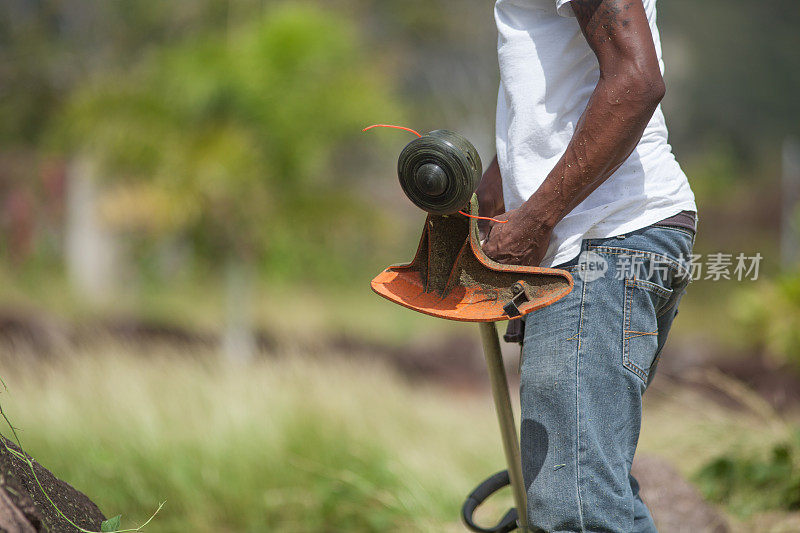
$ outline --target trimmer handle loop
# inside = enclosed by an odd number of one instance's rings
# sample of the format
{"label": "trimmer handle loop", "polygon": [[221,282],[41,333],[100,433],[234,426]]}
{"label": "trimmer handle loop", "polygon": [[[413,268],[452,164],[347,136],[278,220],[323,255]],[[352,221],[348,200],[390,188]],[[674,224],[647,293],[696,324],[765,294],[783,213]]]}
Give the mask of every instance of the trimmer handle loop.
{"label": "trimmer handle loop", "polygon": [[482,527],[475,524],[473,520],[473,516],[476,509],[482,504],[493,494],[510,484],[510,478],[507,469],[493,475],[481,483],[467,498],[462,507],[462,519],[469,530],[479,533],[505,533],[513,531],[518,528],[518,514],[516,509],[510,509],[500,521],[494,527]]}

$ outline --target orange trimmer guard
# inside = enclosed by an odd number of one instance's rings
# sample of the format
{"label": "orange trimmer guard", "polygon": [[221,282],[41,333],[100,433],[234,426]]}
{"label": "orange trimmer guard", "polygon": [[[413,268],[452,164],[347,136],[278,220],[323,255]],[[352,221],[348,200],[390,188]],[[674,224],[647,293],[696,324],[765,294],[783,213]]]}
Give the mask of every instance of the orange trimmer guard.
{"label": "orange trimmer guard", "polygon": [[[535,267],[503,265],[490,259],[481,249],[476,219],[458,213],[453,215],[431,215],[427,217],[416,255],[410,264],[391,266],[372,280],[371,286],[376,293],[394,302],[419,312],[449,320],[479,322],[492,322],[516,318],[556,302],[572,290],[573,282],[571,275],[563,270]],[[473,196],[470,206],[471,215],[477,215],[477,199]]]}

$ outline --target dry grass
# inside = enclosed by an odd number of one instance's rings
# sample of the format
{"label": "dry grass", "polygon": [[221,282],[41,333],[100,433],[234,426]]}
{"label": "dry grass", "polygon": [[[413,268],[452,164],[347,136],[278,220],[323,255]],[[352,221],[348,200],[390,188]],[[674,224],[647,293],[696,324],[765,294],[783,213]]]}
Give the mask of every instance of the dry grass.
{"label": "dry grass", "polygon": [[[324,358],[288,353],[243,368],[221,364],[212,354],[147,353],[112,347],[90,353],[74,353],[51,362],[2,361],[0,370],[11,391],[0,399],[22,431],[23,444],[36,458],[95,499],[108,516],[123,512],[126,525],[146,519],[161,499],[168,502],[151,531],[235,532],[264,531],[462,531],[457,518],[461,501],[477,482],[503,465],[499,436],[488,391],[466,394],[431,386],[412,385],[384,366],[338,355]],[[659,376],[657,387],[648,393],[640,449],[669,458],[687,477],[713,457],[735,450],[757,450],[781,440],[792,427],[745,387],[716,374],[696,378],[714,382],[747,408],[736,412],[709,399],[706,395]],[[792,531],[798,517],[783,513],[768,513],[733,522],[736,531]],[[486,515],[487,521],[499,517],[508,501],[507,495]]]}
{"label": "dry grass", "polygon": [[22,428],[23,444],[38,460],[94,498],[107,514],[123,513],[126,519],[140,520],[150,513],[159,500],[168,500],[153,531],[439,531],[455,522],[461,501],[478,480],[502,466],[501,449],[489,398],[454,397],[437,390],[411,386],[379,365],[336,358],[312,360],[290,354],[242,368],[176,354],[147,355],[110,350],[103,353],[77,354],[46,364],[4,365],[3,374],[11,392],[2,398],[14,422]]}

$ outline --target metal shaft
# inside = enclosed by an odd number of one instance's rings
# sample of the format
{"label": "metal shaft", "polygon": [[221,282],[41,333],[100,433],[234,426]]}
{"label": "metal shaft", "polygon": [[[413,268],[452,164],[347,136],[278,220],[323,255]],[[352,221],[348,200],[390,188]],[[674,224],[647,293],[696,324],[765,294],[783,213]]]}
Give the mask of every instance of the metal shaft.
{"label": "metal shaft", "polygon": [[518,513],[520,530],[525,533],[529,532],[527,518],[526,493],[522,474],[521,459],[518,436],[513,413],[506,374],[501,352],[497,329],[494,322],[479,323],[485,358],[488,369],[496,411],[498,418],[515,505]]}

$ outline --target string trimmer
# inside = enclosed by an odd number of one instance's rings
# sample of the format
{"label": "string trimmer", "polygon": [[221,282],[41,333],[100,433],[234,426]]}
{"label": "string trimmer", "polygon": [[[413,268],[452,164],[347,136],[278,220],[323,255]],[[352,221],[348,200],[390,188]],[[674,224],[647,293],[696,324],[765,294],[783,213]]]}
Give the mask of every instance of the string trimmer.
{"label": "string trimmer", "polygon": [[[518,437],[495,322],[517,318],[555,302],[569,293],[573,284],[571,276],[563,270],[499,264],[483,253],[479,239],[477,198],[474,194],[482,176],[481,160],[473,145],[458,133],[440,129],[424,135],[402,127],[418,136],[402,150],[398,163],[398,176],[404,192],[413,203],[428,213],[416,254],[410,264],[391,266],[374,278],[371,284],[375,292],[391,301],[413,310],[448,320],[478,322],[507,464],[507,468],[484,481],[469,495],[462,508],[462,517],[469,530],[485,533],[492,532],[527,531],[526,493],[523,481]],[[475,525],[473,513],[490,495],[511,484],[515,506],[493,528]]]}

